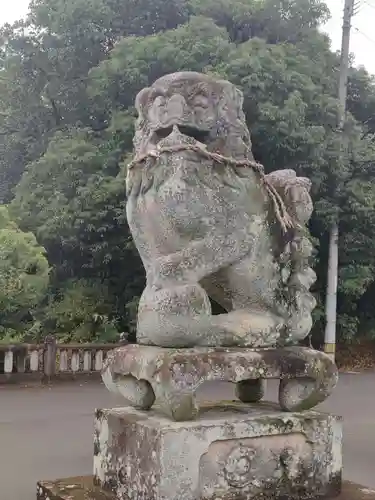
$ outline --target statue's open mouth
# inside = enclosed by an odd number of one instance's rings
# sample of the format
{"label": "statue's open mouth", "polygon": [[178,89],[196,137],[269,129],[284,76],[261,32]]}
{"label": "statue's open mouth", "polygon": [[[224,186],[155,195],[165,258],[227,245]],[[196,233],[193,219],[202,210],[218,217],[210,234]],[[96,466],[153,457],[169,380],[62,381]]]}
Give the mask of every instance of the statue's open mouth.
{"label": "statue's open mouth", "polygon": [[[193,126],[181,125],[176,125],[180,133],[188,137],[190,137],[203,144],[207,144],[209,139],[210,133],[208,130],[199,129]],[[173,126],[168,126],[170,127],[160,128],[155,131],[154,138],[154,143],[156,144],[170,135],[173,131]]]}

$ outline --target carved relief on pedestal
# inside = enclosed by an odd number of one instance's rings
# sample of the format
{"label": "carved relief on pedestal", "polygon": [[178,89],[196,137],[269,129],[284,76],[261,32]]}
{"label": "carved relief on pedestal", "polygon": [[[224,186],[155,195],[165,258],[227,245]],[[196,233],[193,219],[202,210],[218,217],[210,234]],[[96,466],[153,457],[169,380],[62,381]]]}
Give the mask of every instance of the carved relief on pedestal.
{"label": "carved relief on pedestal", "polygon": [[[251,439],[242,439],[226,441],[217,441],[211,444],[207,452],[201,457],[200,468],[200,490],[203,500],[218,498],[229,500],[234,491],[243,494],[243,498],[249,498],[254,497],[265,491],[276,498],[285,492],[300,488],[308,489],[313,478],[311,471],[312,453],[311,444],[306,441],[306,437],[302,434],[291,433],[286,435],[265,436]],[[323,474],[323,470],[315,470],[316,478]]]}

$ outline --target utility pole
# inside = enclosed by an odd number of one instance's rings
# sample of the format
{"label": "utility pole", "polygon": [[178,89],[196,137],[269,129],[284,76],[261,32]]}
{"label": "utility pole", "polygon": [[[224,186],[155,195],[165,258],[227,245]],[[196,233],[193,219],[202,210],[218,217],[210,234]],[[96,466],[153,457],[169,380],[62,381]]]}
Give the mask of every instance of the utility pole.
{"label": "utility pole", "polygon": [[[325,335],[324,352],[335,359],[336,343],[337,292],[338,274],[338,249],[339,227],[339,215],[337,214],[335,219],[331,226],[329,238],[329,253],[327,279],[326,308],[326,320]],[[351,25],[351,20],[354,14],[355,0],[345,0],[342,33],[342,40],[340,66],[339,83],[338,89],[339,107],[337,120],[338,130],[340,137],[340,148],[339,157],[341,162],[343,157],[344,135],[344,130],[346,113],[347,88],[349,64],[349,52]]]}

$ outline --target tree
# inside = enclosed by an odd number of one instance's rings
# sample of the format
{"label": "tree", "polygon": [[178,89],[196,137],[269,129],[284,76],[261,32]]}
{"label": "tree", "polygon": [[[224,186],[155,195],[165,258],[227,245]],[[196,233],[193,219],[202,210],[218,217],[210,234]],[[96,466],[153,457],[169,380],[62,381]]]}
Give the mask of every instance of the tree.
{"label": "tree", "polygon": [[[126,304],[142,291],[143,273],[140,260],[131,241],[125,215],[125,181],[120,166],[122,155],[122,139],[126,143],[128,139],[126,131],[117,134],[115,124],[112,133],[108,131],[105,138],[85,129],[71,129],[67,134],[58,133],[50,143],[44,156],[29,166],[17,188],[16,195],[11,206],[12,212],[21,222],[23,227],[33,231],[46,248],[54,269],[51,277],[55,295],[61,297],[65,290],[71,290],[72,283],[76,286],[75,280],[85,280],[90,284],[73,289],[77,293],[85,288],[105,288],[112,301],[112,312],[109,316],[109,321],[116,320],[120,330],[126,326]],[[96,297],[105,297],[99,291]],[[99,311],[101,301],[97,299]]]}
{"label": "tree", "polygon": [[252,38],[261,38],[270,44],[281,44],[286,42],[295,44],[305,40],[311,46],[311,37],[315,35],[319,25],[324,23],[329,18],[329,11],[323,1],[317,0],[301,0],[297,1],[285,0],[264,0],[259,2],[252,0],[237,0],[233,2],[226,0],[207,0],[203,1],[197,0],[190,0],[192,11],[195,15],[200,15],[213,19],[217,25],[225,27],[232,41],[236,43],[243,43]]}
{"label": "tree", "polygon": [[98,43],[102,45],[104,49],[112,49],[114,44],[119,38],[133,35],[142,36],[152,35],[161,31],[173,29],[187,21],[189,14],[189,3],[185,0],[156,0],[152,3],[148,0],[69,0],[65,2],[58,0],[32,0],[29,18],[34,25],[48,28],[51,32],[63,37],[80,38],[88,43],[86,48],[88,52]]}
{"label": "tree", "polygon": [[[345,162],[339,166],[337,151],[336,118],[337,114],[336,81],[339,57],[330,51],[329,39],[317,30],[328,14],[325,4],[318,0],[200,0],[136,1],[130,0],[33,0],[27,22],[3,27],[0,81],[0,146],[4,152],[0,159],[1,198],[10,202],[10,212],[23,230],[35,232],[37,239],[46,249],[52,270],[48,304],[41,312],[44,328],[57,327],[63,336],[69,328],[82,339],[97,339],[108,334],[95,327],[90,318],[98,313],[119,329],[134,328],[134,313],[144,278],[142,267],[131,240],[125,217],[125,159],[131,155],[135,96],[140,89],[166,73],[182,70],[209,72],[231,80],[244,91],[244,107],[252,137],[255,156],[269,171],[285,167],[294,169],[313,180],[313,197],[316,210],[310,226],[317,245],[316,265],[318,280],[315,290],[320,304],[324,303],[328,229],[335,210],[341,207],[343,236],[340,251],[339,313],[341,325],[351,325],[353,335],[373,315],[369,306],[373,285],[374,260],[371,253],[371,243],[375,237],[373,220],[374,194],[371,183],[374,173],[373,107],[375,100],[375,84],[364,70],[351,69],[348,93],[349,118],[347,128],[349,152]],[[340,193],[332,190],[332,179],[344,180]],[[81,304],[70,324],[67,319],[75,301]],[[321,308],[317,309],[316,331],[321,330]],[[80,325],[86,322],[92,326],[81,335]],[[93,297],[97,298],[97,310],[92,310]]]}
{"label": "tree", "polygon": [[347,108],[357,121],[362,124],[363,132],[367,134],[375,134],[375,80],[373,76],[370,76],[364,68],[354,69],[352,67],[349,73]]}
{"label": "tree", "polygon": [[82,343],[86,342],[105,341],[105,342],[118,341],[119,333],[110,298],[108,287],[97,281],[77,280],[70,280],[65,283],[64,289],[62,287],[44,310],[42,324],[44,328],[53,331],[61,342],[78,342]]}
{"label": "tree", "polygon": [[28,323],[32,322],[32,311],[37,307],[44,297],[48,286],[49,278],[49,268],[44,249],[38,245],[35,236],[31,233],[23,233],[10,218],[6,208],[1,205],[0,210],[0,338],[13,331],[20,335]]}
{"label": "tree", "polygon": [[89,90],[90,94],[97,104],[111,112],[131,109],[137,92],[161,76],[170,72],[186,70],[195,71],[206,71],[223,61],[228,56],[231,45],[226,30],[217,26],[212,20],[202,17],[192,17],[188,23],[175,29],[147,37],[128,37],[121,40],[114,48],[107,59],[97,67],[91,70],[89,76]]}

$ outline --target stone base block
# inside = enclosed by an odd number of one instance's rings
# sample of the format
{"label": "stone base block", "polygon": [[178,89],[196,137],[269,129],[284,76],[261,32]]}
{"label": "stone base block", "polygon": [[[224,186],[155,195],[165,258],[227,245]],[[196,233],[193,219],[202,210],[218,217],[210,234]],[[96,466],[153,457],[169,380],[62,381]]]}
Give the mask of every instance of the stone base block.
{"label": "stone base block", "polygon": [[37,500],[116,500],[115,494],[104,490],[94,484],[93,476],[79,476],[53,481],[41,481],[37,483]]}
{"label": "stone base block", "polygon": [[[115,495],[106,492],[100,488],[93,485],[93,476],[88,476],[84,477],[76,477],[55,481],[42,481],[37,484],[37,500],[116,500]],[[348,481],[343,481],[341,494],[334,500],[375,500],[375,490],[364,487]]]}
{"label": "stone base block", "polygon": [[240,403],[226,404],[219,407],[204,407],[194,422],[174,422],[153,411],[147,412],[128,407],[97,411],[95,432],[94,481],[105,490],[112,491],[118,500],[248,500],[255,498],[299,500],[323,497],[333,497],[340,494],[342,462],[341,450],[342,428],[340,419],[331,415],[311,411],[303,413],[284,413],[270,404],[259,404],[252,408]]}

